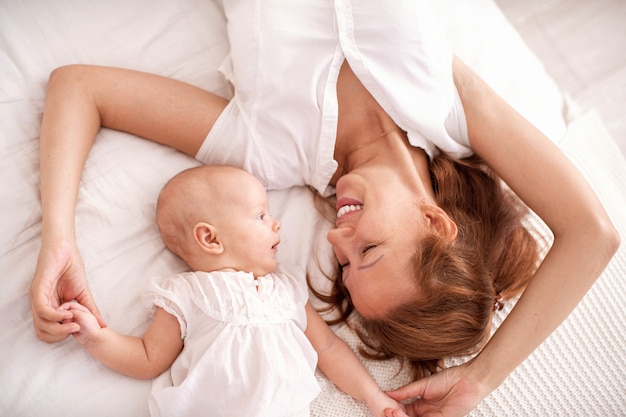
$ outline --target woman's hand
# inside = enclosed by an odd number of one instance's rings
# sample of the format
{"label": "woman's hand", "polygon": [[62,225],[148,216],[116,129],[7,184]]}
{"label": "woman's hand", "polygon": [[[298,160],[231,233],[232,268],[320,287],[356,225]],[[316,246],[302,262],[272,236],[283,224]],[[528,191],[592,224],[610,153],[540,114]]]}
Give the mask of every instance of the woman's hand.
{"label": "woman's hand", "polygon": [[411,383],[396,390],[386,393],[393,399],[400,401],[416,398],[415,401],[405,406],[407,414],[412,417],[418,416],[459,417],[464,416],[472,410],[489,392],[481,382],[470,376],[468,366],[463,365],[446,369],[438,373]]}
{"label": "woman's hand", "polygon": [[68,242],[62,242],[52,245],[44,242],[40,251],[36,269],[29,292],[34,327],[38,338],[43,341],[50,343],[61,341],[75,330],[75,323],[71,323],[72,315],[70,311],[59,309],[60,305],[66,302],[75,300],[86,307],[95,315],[101,327],[106,327],[89,289],[84,266],[79,252],[75,245]]}

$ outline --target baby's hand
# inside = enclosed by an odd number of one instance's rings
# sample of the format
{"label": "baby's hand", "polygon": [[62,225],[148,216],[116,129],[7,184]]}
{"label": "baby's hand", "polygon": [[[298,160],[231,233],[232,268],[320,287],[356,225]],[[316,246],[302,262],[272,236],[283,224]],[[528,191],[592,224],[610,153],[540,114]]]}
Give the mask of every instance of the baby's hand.
{"label": "baby's hand", "polygon": [[365,400],[373,415],[377,417],[387,417],[391,416],[396,417],[407,417],[404,406],[388,396],[385,392],[378,390],[378,391]]}
{"label": "baby's hand", "polygon": [[97,331],[101,329],[97,319],[86,307],[75,301],[67,302],[61,305],[58,310],[63,311],[67,311],[71,313],[72,317],[71,321],[76,324],[75,330],[71,332],[72,336],[81,344],[85,344],[91,340]]}

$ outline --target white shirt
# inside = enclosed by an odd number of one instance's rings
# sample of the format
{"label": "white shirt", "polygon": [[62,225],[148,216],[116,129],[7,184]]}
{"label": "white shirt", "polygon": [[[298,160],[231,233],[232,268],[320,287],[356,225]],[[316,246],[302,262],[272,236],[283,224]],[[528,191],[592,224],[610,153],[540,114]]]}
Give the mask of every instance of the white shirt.
{"label": "white shirt", "polygon": [[304,334],[306,327],[305,305],[308,299],[305,279],[298,281],[285,275],[273,274],[255,279],[252,274],[243,272],[189,272],[153,281],[146,295],[152,302],[177,318],[180,325],[184,348],[171,367],[154,381],[149,404],[151,415],[172,417],[185,416],[277,416],[290,417],[299,415],[308,416],[310,403],[318,394],[320,389],[314,374],[317,361],[317,354]]}
{"label": "white shirt", "polygon": [[459,158],[470,154],[463,111],[452,78],[452,52],[436,31],[436,22],[426,0],[410,0],[387,2],[376,0],[338,0],[334,2],[317,0],[266,0],[245,1],[228,0],[225,4],[231,53],[221,69],[234,86],[234,97],[214,126],[196,157],[205,163],[222,163],[242,167],[257,176],[269,190],[308,184],[327,196],[332,190],[327,186],[338,165],[333,159],[337,124],[336,82],[341,65],[346,58],[354,73],[399,127],[407,132],[410,143],[425,150],[432,157],[441,149]]}

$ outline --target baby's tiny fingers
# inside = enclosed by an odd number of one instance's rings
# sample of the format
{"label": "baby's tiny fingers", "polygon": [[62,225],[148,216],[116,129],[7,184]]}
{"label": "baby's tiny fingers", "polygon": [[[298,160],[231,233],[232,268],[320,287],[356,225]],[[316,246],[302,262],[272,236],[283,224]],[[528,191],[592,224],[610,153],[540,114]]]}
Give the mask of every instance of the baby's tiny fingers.
{"label": "baby's tiny fingers", "polygon": [[67,303],[68,305],[68,309],[70,310],[74,310],[84,312],[89,312],[89,310],[84,306],[78,302],[76,301],[71,301]]}
{"label": "baby's tiny fingers", "polygon": [[57,307],[57,311],[66,311],[71,309],[73,307],[71,306],[73,302],[69,301],[71,302],[65,302],[59,306]]}
{"label": "baby's tiny fingers", "polygon": [[408,415],[404,412],[403,411],[390,408],[388,408],[384,410],[385,417],[408,417]]}

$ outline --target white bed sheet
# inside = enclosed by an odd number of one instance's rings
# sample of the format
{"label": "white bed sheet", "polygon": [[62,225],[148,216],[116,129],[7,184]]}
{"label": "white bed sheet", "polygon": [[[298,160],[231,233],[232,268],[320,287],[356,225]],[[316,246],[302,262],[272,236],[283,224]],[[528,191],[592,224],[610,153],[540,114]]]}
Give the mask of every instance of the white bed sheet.
{"label": "white bed sheet", "polygon": [[[86,2],[79,0],[7,0],[0,2],[0,239],[0,416],[147,416],[147,396],[151,382],[122,377],[98,364],[72,339],[51,346],[35,339],[27,293],[40,244],[41,214],[39,199],[38,138],[48,73],[57,66],[76,62],[120,66],[157,73],[183,80],[228,97],[232,91],[216,70],[229,49],[219,2],[207,0],[109,0],[105,2]],[[158,190],[172,174],[198,163],[176,151],[118,132],[102,130],[91,153],[82,179],[76,218],[78,238],[93,292],[110,327],[139,335],[146,329],[148,312],[139,306],[139,294],[150,276],[184,269],[184,265],[163,248],[155,223],[154,208]],[[471,414],[476,416],[577,415],[616,416],[626,414],[626,312],[625,251],[623,247],[573,315],[512,376]],[[560,145],[585,174],[599,194],[623,237],[626,231],[626,164],[595,113],[578,115],[567,105],[558,89],[491,0],[441,0],[434,3],[441,15],[441,22],[459,56],[471,65],[508,101]],[[324,240],[327,224],[318,215],[307,190],[298,188],[270,194],[273,211],[283,222],[280,258],[307,264],[314,275],[320,279],[313,253],[323,260],[330,254]],[[311,409],[314,416],[367,416],[366,407],[351,400],[318,374],[323,390]],[[407,373],[397,373],[396,363],[365,362],[384,388],[393,388],[408,380]],[[354,335],[343,325],[336,330],[351,344],[358,343]],[[496,326],[505,315],[507,308],[496,317]]]}

